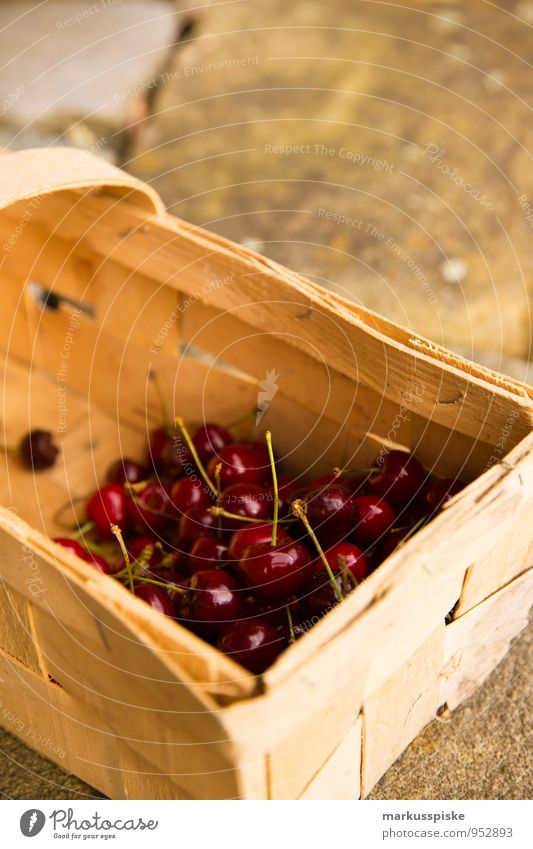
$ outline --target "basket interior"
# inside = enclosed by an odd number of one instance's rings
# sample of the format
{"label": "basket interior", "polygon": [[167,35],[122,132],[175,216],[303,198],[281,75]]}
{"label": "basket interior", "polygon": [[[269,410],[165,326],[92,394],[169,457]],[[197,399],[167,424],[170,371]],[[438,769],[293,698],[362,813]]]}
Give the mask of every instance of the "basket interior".
{"label": "basket interior", "polygon": [[[470,481],[483,471],[493,454],[497,439],[463,432],[450,399],[449,425],[437,424],[427,412],[416,413],[416,398],[425,392],[413,369],[410,403],[405,405],[387,399],[387,381],[394,378],[394,363],[375,362],[376,379],[354,379],[336,370],[328,354],[344,331],[342,323],[332,319],[330,330],[312,346],[302,344],[301,326],[313,319],[313,308],[292,293],[290,299],[269,298],[269,289],[263,284],[261,266],[245,272],[224,250],[209,250],[182,229],[179,238],[181,265],[169,264],[165,253],[176,235],[153,241],[146,214],[110,194],[67,191],[34,201],[24,201],[7,208],[0,217],[0,230],[5,256],[1,271],[4,297],[0,333],[4,369],[3,442],[12,447],[29,428],[42,427],[58,432],[62,448],[61,462],[53,469],[35,477],[11,461],[2,476],[0,498],[35,527],[51,535],[60,532],[54,520],[58,508],[90,493],[101,482],[108,464],[118,456],[144,457],[148,429],[162,422],[162,412],[151,375],[155,375],[167,399],[169,415],[181,415],[188,421],[216,419],[224,425],[257,408],[259,401],[266,398],[266,410],[257,427],[252,418],[236,435],[258,438],[270,427],[282,470],[306,479],[337,467],[365,468],[371,464],[383,444],[410,447],[433,472]],[[143,256],[128,258],[128,241],[134,228],[147,231]],[[363,351],[353,350],[356,373],[373,376]],[[270,327],[253,325],[254,308],[270,315]],[[525,434],[516,426],[505,443],[506,452]],[[55,296],[43,307],[43,292]],[[249,280],[250,298],[242,297]]]}

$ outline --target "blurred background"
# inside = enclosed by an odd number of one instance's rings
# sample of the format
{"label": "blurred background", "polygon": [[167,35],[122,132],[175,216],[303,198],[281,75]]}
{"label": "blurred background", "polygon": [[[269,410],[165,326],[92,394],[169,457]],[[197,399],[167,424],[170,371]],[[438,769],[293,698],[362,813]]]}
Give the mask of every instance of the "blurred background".
{"label": "blurred background", "polygon": [[[296,0],[291,4],[277,0],[46,0],[42,2],[4,0],[0,5],[0,146],[12,149],[67,144],[90,150],[154,185],[174,214],[262,252],[335,291],[481,363],[532,383],[530,294],[533,289],[533,173],[530,165],[533,39],[533,0],[438,2],[359,0]],[[449,726],[434,724],[410,748],[376,788],[375,798],[521,798],[531,793],[523,704],[527,696],[528,638],[526,634],[480,693],[457,712]],[[2,732],[3,794],[19,798],[70,797],[94,793]]]}

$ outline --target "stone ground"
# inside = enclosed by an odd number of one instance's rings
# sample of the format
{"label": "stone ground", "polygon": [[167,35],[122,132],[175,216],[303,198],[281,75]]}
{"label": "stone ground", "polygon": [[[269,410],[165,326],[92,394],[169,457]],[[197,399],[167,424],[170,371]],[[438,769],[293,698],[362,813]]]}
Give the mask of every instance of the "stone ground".
{"label": "stone ground", "polygon": [[[0,83],[0,144],[10,147],[73,143],[106,156],[154,185],[175,214],[253,247],[339,292],[487,365],[533,383],[530,362],[530,299],[533,288],[533,174],[529,159],[532,135],[530,69],[533,2],[455,2],[442,0],[380,3],[348,0],[286,4],[276,0],[187,1],[157,0],[51,0],[44,4],[10,1],[0,4],[0,55],[5,66]],[[376,787],[372,798],[525,798],[533,785],[527,757],[527,701],[531,685],[531,634],[522,637],[482,690],[455,713],[450,724],[432,723]],[[1,793],[16,798],[72,798],[93,792],[0,731]]]}

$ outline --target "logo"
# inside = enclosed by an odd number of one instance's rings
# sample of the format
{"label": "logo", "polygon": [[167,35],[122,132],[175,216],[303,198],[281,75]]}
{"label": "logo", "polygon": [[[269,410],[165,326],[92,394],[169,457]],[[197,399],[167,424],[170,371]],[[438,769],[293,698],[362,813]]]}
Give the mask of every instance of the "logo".
{"label": "logo", "polygon": [[44,826],[46,821],[45,815],[41,810],[35,809],[30,809],[22,814],[20,821],[20,829],[23,835],[27,837],[33,837],[40,833]]}
{"label": "logo", "polygon": [[269,402],[271,402],[277,394],[278,390],[277,380],[279,375],[274,368],[273,370],[268,371],[264,380],[260,381],[259,385],[258,400],[256,416],[256,424],[257,426],[269,407]]}

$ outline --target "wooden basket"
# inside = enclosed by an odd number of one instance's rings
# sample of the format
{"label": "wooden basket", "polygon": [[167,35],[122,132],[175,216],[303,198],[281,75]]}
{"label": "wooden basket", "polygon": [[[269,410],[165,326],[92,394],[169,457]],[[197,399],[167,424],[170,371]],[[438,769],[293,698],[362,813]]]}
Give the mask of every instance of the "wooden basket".
{"label": "wooden basket", "polygon": [[[533,589],[530,565],[533,533],[532,389],[465,361],[383,319],[333,295],[264,258],[171,217],[151,188],[89,155],[71,150],[52,149],[0,155],[2,267],[1,354],[4,360],[3,443],[13,445],[30,426],[59,430],[63,451],[57,467],[34,477],[11,459],[3,469],[0,521],[1,612],[0,617],[0,722],[28,744],[112,798],[348,799],[365,796],[393,761],[444,705],[452,710],[484,680],[525,625]],[[429,469],[471,481],[441,515],[394,554],[352,594],[258,678],[50,542],[57,506],[95,488],[100,474],[120,452],[141,457],[148,428],[161,418],[146,375],[154,369],[177,413],[189,420],[216,417],[224,423],[255,407],[266,375],[279,387],[259,426],[271,428],[285,468],[313,475],[341,465],[368,466],[384,444],[409,446]],[[44,308],[36,295],[38,285],[62,297],[59,308]]]}

